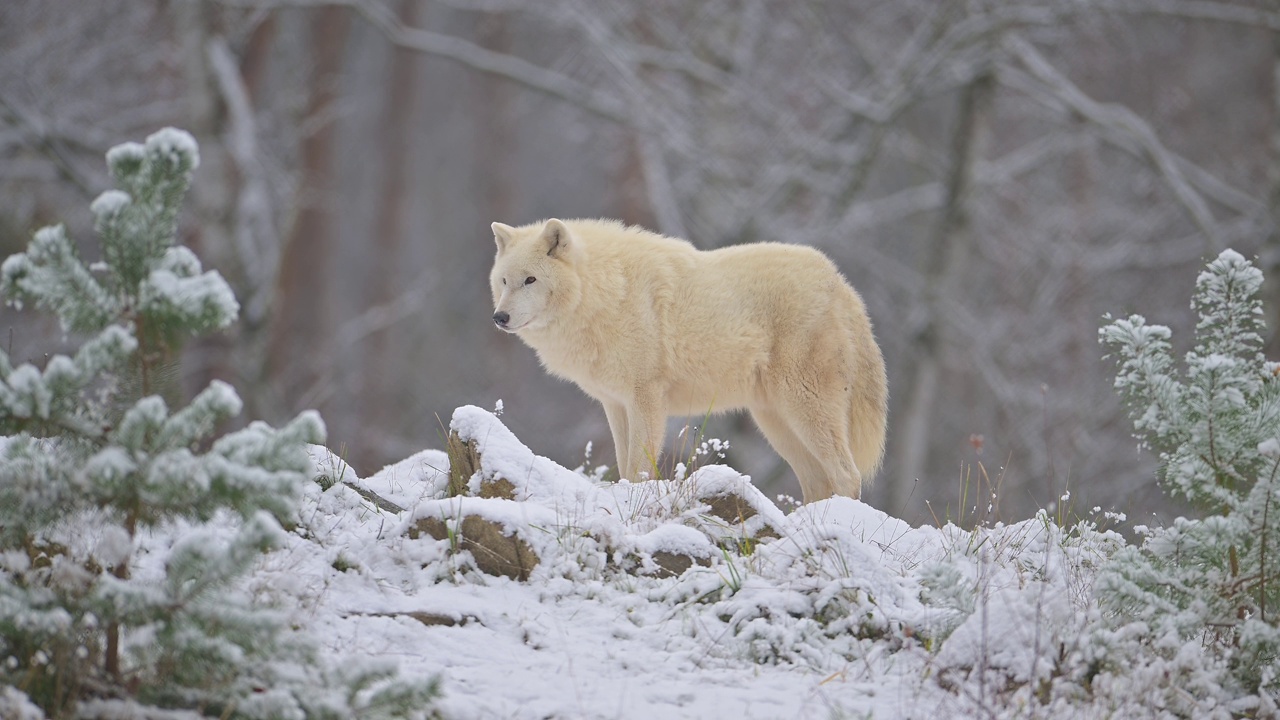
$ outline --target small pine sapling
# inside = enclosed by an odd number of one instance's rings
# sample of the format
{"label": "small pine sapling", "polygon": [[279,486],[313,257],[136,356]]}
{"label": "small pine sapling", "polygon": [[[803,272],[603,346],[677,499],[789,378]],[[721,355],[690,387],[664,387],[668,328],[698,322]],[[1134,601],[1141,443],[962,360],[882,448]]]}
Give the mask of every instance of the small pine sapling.
{"label": "small pine sapling", "polygon": [[[61,226],[39,230],[25,253],[12,256],[0,266],[0,293],[15,307],[29,304],[56,313],[65,332],[88,337],[73,357],[54,356],[42,370],[28,363],[17,367],[0,351],[0,562],[0,685],[20,692],[50,717],[143,716],[147,707],[187,709],[223,717],[384,717],[419,712],[435,692],[434,684],[396,681],[394,668],[326,669],[306,635],[290,628],[283,613],[253,604],[236,585],[265,551],[281,546],[296,519],[302,484],[312,470],[305,445],[324,441],[325,429],[318,414],[306,411],[279,430],[260,422],[216,438],[217,426],[240,413],[242,403],[231,386],[216,380],[182,408],[171,371],[183,339],[226,327],[236,319],[239,305],[218,272],[204,271],[193,252],[175,243],[178,210],[199,157],[195,140],[182,130],[164,129],[140,143],[117,145],[106,156],[117,189],[104,192],[91,205],[102,242],[102,262],[86,266]],[[156,529],[177,535],[162,562],[135,573],[143,532]]]}
{"label": "small pine sapling", "polygon": [[1171,526],[1149,530],[1142,547],[1122,550],[1098,578],[1098,598],[1121,619],[1144,622],[1159,646],[1175,651],[1171,638],[1199,639],[1224,657],[1232,680],[1249,693],[1280,691],[1280,476],[1280,364],[1267,361],[1262,353],[1261,272],[1237,252],[1226,250],[1198,276],[1192,306],[1199,315],[1194,346],[1185,356],[1185,371],[1179,374],[1171,353],[1170,330],[1137,316],[1113,320],[1101,329],[1099,338],[1119,364],[1115,385],[1127,404],[1139,439],[1159,452],[1164,487],[1204,510],[1203,519],[1178,518]]}

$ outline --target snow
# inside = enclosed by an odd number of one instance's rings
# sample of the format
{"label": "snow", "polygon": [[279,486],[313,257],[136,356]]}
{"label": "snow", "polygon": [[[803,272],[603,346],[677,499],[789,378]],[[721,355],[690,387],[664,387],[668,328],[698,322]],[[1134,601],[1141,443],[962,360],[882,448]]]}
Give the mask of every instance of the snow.
{"label": "snow", "polygon": [[90,210],[94,215],[99,217],[115,215],[132,203],[131,197],[125,192],[118,190],[107,190],[100,194],[90,205]]}
{"label": "snow", "polygon": [[19,418],[48,418],[52,394],[43,381],[40,371],[30,364],[24,364],[14,369],[8,378],[8,387],[0,382],[0,401],[8,412]]}
{"label": "snow", "polygon": [[181,278],[189,278],[201,273],[202,267],[198,258],[188,247],[178,245],[168,248],[164,253],[158,265],[160,269],[166,270]]}
{"label": "snow", "polygon": [[[165,127],[147,137],[145,143],[146,150],[168,159],[176,165],[181,164],[182,159],[188,159],[191,171],[199,167],[199,158],[198,145],[191,134],[183,130],[171,127]],[[107,163],[111,163],[109,154]]]}
{"label": "snow", "polygon": [[412,508],[421,501],[443,495],[448,482],[449,459],[445,452],[431,449],[422,451],[385,468],[368,478],[362,480],[349,471],[344,461],[322,446],[312,446],[312,458],[319,468],[328,468],[342,479],[358,487],[367,489],[405,508]]}
{"label": "snow", "polygon": [[133,552],[132,540],[127,531],[118,526],[110,525],[105,527],[99,538],[94,557],[106,567],[114,567],[120,565],[130,558]]}
{"label": "snow", "polygon": [[90,458],[84,467],[83,472],[86,477],[92,478],[101,483],[109,483],[125,477],[136,469],[136,465],[125,449],[117,446],[110,446],[100,451]]}
{"label": "snow", "polygon": [[[516,438],[494,414],[474,406],[458,408],[454,415],[451,426],[463,441],[475,442],[487,473],[504,478],[516,486],[516,500],[525,500],[535,497],[546,498],[572,507],[597,490],[591,482],[543,457],[536,456]],[[480,480],[478,476],[471,479],[471,491],[478,494]]]}
{"label": "snow", "polygon": [[45,717],[43,712],[27,699],[27,697],[13,688],[6,686],[0,686],[0,716],[9,720],[41,720]]}
{"label": "snow", "polygon": [[658,552],[681,553],[700,558],[709,558],[717,554],[707,536],[695,529],[684,525],[664,524],[634,539],[633,544],[636,550],[651,555]]}
{"label": "snow", "polygon": [[112,147],[106,152],[106,160],[109,167],[114,167],[119,163],[140,163],[145,156],[146,149],[142,144],[134,142],[125,142]]}
{"label": "snow", "polygon": [[184,277],[168,269],[157,268],[150,273],[139,289],[140,301],[144,307],[153,310],[171,308],[173,312],[195,318],[209,317],[207,325],[220,328],[234,321],[238,315],[239,306],[231,289],[217,271],[209,271],[193,277]]}
{"label": "snow", "polygon": [[[67,559],[90,557],[104,569],[128,559],[133,579],[216,582],[244,560],[254,568],[233,593],[273,606],[322,644],[326,660],[348,670],[394,662],[410,678],[439,677],[444,694],[437,707],[443,718],[804,718],[1276,716],[1275,701],[1225,686],[1221,664],[1193,634],[1156,621],[1178,609],[1139,604],[1126,624],[1097,599],[1134,579],[1102,570],[1139,551],[1105,526],[1126,519],[1095,507],[1084,522],[1065,528],[1045,511],[1021,522],[966,528],[949,525],[916,527],[855,499],[836,497],[783,511],[733,468],[713,464],[716,444],[669,480],[605,483],[599,471],[571,470],[533,452],[491,411],[465,406],[453,414],[446,450],[425,449],[361,479],[339,454],[319,445],[324,423],[310,411],[276,433],[260,423],[220,438],[203,466],[190,451],[218,412],[186,414],[198,407],[234,414],[241,404],[231,386],[215,381],[186,410],[170,415],[159,397],[138,401],[112,430],[115,444],[92,457],[77,478],[88,490],[148,464],[142,499],[181,506],[212,481],[267,486],[282,499],[276,511],[289,522],[224,510],[208,525],[188,518],[141,529],[132,539],[109,514],[60,531],[69,555],[0,554],[0,569],[22,569],[48,562],[51,587],[79,587],[92,580],[84,564]],[[5,402],[28,406],[37,370],[29,366],[0,387]],[[1145,552],[1168,551],[1190,527],[1182,518],[1146,539]],[[66,626],[71,616],[60,610],[23,613],[24,627]],[[0,694],[0,718],[30,714],[21,696]],[[127,590],[107,573],[102,579],[104,601],[131,602]],[[1276,630],[1252,620],[1240,637],[1262,646]],[[155,457],[143,456],[144,439],[159,432],[171,439]],[[44,469],[29,461],[9,471],[36,485]],[[1280,456],[1280,438],[1251,440],[1265,456]],[[100,709],[128,718],[138,708],[123,701]],[[123,330],[100,341],[105,347],[133,341]],[[296,485],[298,472],[309,466],[314,481]],[[471,475],[450,478],[466,459]],[[1276,669],[1261,667],[1257,676],[1272,679]]]}
{"label": "snow", "polygon": [[[427,449],[362,479],[327,447],[311,446],[309,453],[320,483],[307,484],[298,523],[280,548],[268,554],[247,582],[251,594],[293,610],[296,623],[312,626],[334,656],[356,662],[394,659],[409,676],[440,676],[444,695],[438,707],[446,718],[788,718],[870,716],[878,718],[1019,716],[1062,671],[1062,655],[1077,647],[1087,619],[1098,616],[1088,588],[1091,567],[1123,540],[1103,531],[1069,534],[1042,515],[1020,523],[968,530],[952,526],[915,528],[857,500],[832,497],[785,514],[728,466],[704,465],[679,482],[605,483],[535,455],[491,412],[469,406],[456,411],[450,428],[479,451],[481,468],[466,482],[472,495],[497,478],[509,480],[513,497],[448,497],[449,456]],[[496,525],[502,536],[526,542],[540,560],[523,581],[481,571],[459,535],[462,519],[474,516]],[[1139,698],[1132,703],[1103,698],[1096,710],[1057,698],[1042,710],[1076,717],[1143,716],[1142,695],[1102,672],[1094,684]],[[758,514],[739,524],[711,515],[708,502],[730,492]],[[677,575],[659,572],[655,553],[685,554],[692,562]],[[428,518],[442,521],[452,535],[441,540],[413,530]],[[367,497],[373,493],[404,511],[382,509]]]}

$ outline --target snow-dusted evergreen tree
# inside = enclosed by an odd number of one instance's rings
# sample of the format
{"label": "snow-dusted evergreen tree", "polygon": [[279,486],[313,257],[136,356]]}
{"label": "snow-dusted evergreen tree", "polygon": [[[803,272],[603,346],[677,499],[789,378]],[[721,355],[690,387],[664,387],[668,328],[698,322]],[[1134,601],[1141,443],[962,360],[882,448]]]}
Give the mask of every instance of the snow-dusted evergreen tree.
{"label": "snow-dusted evergreen tree", "polygon": [[[73,357],[54,356],[42,370],[28,363],[16,367],[0,352],[0,464],[0,713],[31,713],[31,702],[50,717],[146,717],[152,708],[174,708],[222,717],[333,718],[419,715],[435,691],[433,684],[398,681],[393,668],[328,668],[305,635],[289,627],[283,613],[255,605],[236,584],[264,551],[279,546],[297,517],[301,486],[311,468],[304,446],[324,441],[320,416],[305,412],[279,430],[260,422],[215,439],[215,427],[241,412],[241,401],[230,386],[216,380],[184,407],[177,407],[162,375],[184,337],[232,324],[239,308],[228,286],[215,271],[204,272],[193,252],[175,243],[177,213],[198,159],[197,145],[188,133],[167,128],[138,143],[114,147],[106,157],[118,189],[104,192],[91,206],[102,241],[102,262],[86,267],[61,226],[39,230],[26,253],[9,257],[0,270],[0,290],[11,305],[30,304],[56,312],[65,331],[89,337]],[[162,558],[150,557],[144,573],[142,539],[153,528],[179,535]]]}
{"label": "snow-dusted evergreen tree", "polygon": [[1262,313],[1259,295],[1263,274],[1238,253],[1227,249],[1198,276],[1192,306],[1199,314],[1194,348],[1185,355],[1185,373],[1176,372],[1168,327],[1147,324],[1140,315],[1115,320],[1101,329],[1101,340],[1120,363],[1115,384],[1127,402],[1139,437],[1160,453],[1162,479],[1168,491],[1188,499],[1205,512],[1202,519],[1178,518],[1171,526],[1150,530],[1141,548],[1128,548],[1118,554],[1097,581],[1098,598],[1122,621],[1137,621],[1156,647],[1174,655],[1186,639],[1199,639],[1221,656],[1229,680],[1248,692],[1280,692],[1280,366],[1262,356]]}

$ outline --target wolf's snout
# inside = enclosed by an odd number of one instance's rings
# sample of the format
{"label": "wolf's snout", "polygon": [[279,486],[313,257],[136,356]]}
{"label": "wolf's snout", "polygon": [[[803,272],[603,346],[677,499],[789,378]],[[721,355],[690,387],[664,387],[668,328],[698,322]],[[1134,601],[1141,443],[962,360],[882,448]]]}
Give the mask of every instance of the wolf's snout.
{"label": "wolf's snout", "polygon": [[500,311],[493,314],[493,320],[498,327],[502,328],[506,328],[510,320],[509,313]]}

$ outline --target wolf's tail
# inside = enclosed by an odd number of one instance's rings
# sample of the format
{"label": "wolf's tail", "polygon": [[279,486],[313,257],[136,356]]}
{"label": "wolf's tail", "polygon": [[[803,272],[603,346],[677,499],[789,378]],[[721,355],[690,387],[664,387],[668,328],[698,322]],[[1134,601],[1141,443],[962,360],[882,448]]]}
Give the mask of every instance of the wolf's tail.
{"label": "wolf's tail", "polygon": [[872,340],[870,348],[863,348],[856,386],[851,397],[850,430],[850,445],[864,488],[870,485],[881,466],[885,449],[887,430],[888,393],[887,378],[881,352]]}

